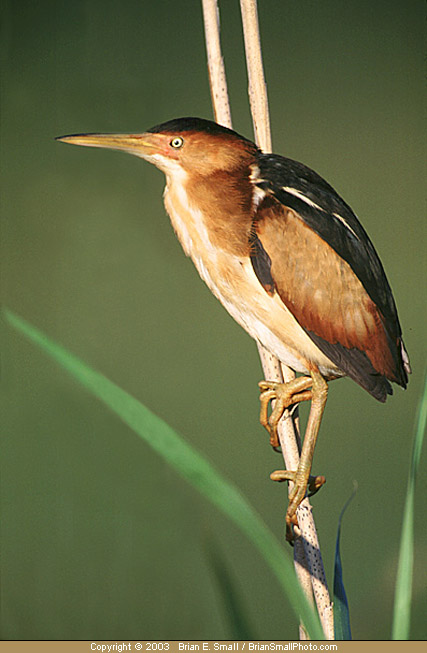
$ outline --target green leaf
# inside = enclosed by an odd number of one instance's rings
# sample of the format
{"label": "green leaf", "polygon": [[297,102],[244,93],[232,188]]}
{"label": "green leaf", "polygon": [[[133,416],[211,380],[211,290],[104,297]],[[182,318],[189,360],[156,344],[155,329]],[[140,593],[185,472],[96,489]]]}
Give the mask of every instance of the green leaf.
{"label": "green leaf", "polygon": [[223,613],[229,624],[231,640],[258,640],[250,622],[245,613],[243,596],[240,596],[237,585],[230,572],[227,561],[220,551],[218,547],[210,546],[208,550],[208,560],[218,583],[222,604]]}
{"label": "green leaf", "polygon": [[172,467],[242,530],[255,546],[270,567],[288,599],[296,615],[301,620],[312,639],[323,639],[324,636],[317,613],[307,601],[294,572],[293,562],[256,512],[236,487],[220,475],[210,463],[169,426],[137,400],[104,376],[87,366],[84,362],[50,339],[44,334],[9,310],[5,309],[4,314],[9,324],[26,336],[29,340],[41,348],[66,370],[83,386],[100,400],[137,434]]}
{"label": "green leaf", "polygon": [[416,479],[427,420],[427,375],[426,377],[424,391],[419,404],[413,448],[403,515],[403,521],[396,583],[392,632],[392,640],[405,640],[409,639],[412,596],[413,563],[414,555],[414,503]]}
{"label": "green leaf", "polygon": [[357,486],[355,486],[351,495],[345,504],[340,514],[338,524],[336,543],[334,566],[334,632],[335,640],[352,640],[350,623],[349,608],[343,580],[343,571],[340,550],[340,543],[341,525],[343,516],[350,503],[354,497],[357,491]]}

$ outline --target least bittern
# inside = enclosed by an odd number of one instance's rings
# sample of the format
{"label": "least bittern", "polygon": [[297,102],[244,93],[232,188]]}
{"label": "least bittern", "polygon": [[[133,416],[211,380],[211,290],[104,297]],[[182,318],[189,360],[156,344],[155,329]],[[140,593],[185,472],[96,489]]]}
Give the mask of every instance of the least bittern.
{"label": "least bittern", "polygon": [[[269,431],[271,445],[278,447],[277,425],[286,408],[304,400],[312,400],[298,469],[281,473],[280,478],[294,481],[286,516],[287,532],[290,539],[297,508],[307,491],[315,445],[327,397],[327,381],[347,375],[382,403],[392,391],[390,380],[406,388],[410,368],[392,293],[379,258],[368,236],[351,209],[326,181],[305,165],[281,156],[262,153],[253,142],[216,123],[198,118],[182,118],[169,121],[140,134],[89,134],[66,136],[58,139],[73,144],[122,150],[147,160],[166,174],[165,205],[173,226],[186,254],[191,257],[201,277],[237,322],[278,359],[302,375],[287,383],[261,382],[261,422]],[[275,400],[274,408],[268,417],[268,404]]]}

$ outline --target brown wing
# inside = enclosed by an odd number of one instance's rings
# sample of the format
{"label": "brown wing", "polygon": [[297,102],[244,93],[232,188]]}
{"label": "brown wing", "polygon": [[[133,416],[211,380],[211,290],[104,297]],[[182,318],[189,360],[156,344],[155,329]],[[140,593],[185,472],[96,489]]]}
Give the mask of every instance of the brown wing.
{"label": "brown wing", "polygon": [[[340,257],[335,250],[303,221],[296,212],[284,206],[271,197],[267,197],[260,205],[254,224],[252,261],[254,269],[267,291],[271,291],[272,284],[282,300],[314,342],[339,368],[377,398],[384,401],[387,393],[393,392],[387,379],[399,382],[396,372],[395,352],[391,349],[401,343],[390,343],[383,317],[349,264]],[[268,279],[266,260],[270,262]]]}

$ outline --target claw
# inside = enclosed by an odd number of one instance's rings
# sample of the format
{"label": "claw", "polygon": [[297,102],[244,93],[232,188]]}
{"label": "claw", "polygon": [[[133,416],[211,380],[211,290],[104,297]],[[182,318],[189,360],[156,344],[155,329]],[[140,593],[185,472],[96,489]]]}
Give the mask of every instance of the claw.
{"label": "claw", "polygon": [[310,476],[309,478],[308,489],[308,497],[311,497],[319,491],[322,486],[326,483],[326,479],[324,475],[319,475],[317,476]]}
{"label": "claw", "polygon": [[286,539],[292,544],[294,539],[293,526],[298,524],[296,512],[299,505],[306,495],[308,489],[308,497],[312,496],[326,483],[326,478],[321,475],[316,476],[310,475],[307,481],[298,480],[297,471],[283,470],[276,470],[270,474],[270,479],[279,482],[290,481],[295,484],[289,495],[289,503],[286,515]]}
{"label": "claw", "polygon": [[[261,395],[260,423],[270,432],[270,443],[276,448],[279,444],[277,429],[279,422],[285,411],[292,405],[304,400],[311,400],[311,406],[297,471],[280,470],[272,473],[271,478],[278,481],[291,481],[293,485],[289,493],[289,502],[286,514],[286,539],[292,543],[294,539],[293,527],[296,523],[296,514],[298,507],[306,495],[308,490],[310,496],[317,492],[325,482],[325,478],[321,476],[310,476],[314,450],[327,397],[328,386],[326,381],[316,367],[310,371],[310,377],[304,376],[296,378],[286,383],[280,383],[263,381],[259,384]],[[268,413],[269,401],[275,401],[270,417]]]}
{"label": "claw", "polygon": [[[300,377],[286,383],[282,383],[266,381],[259,382],[261,408],[260,411],[260,422],[270,434],[270,443],[272,447],[276,449],[280,444],[277,430],[279,422],[285,412],[289,407],[302,401],[311,399],[311,391],[306,389],[311,385],[312,381],[311,377]],[[268,409],[270,402],[274,402],[273,408],[270,415],[268,415]]]}
{"label": "claw", "polygon": [[[320,489],[326,482],[326,478],[322,475],[318,475],[316,476],[310,475],[308,479],[308,483],[307,488],[309,493],[308,496],[310,497],[317,493]],[[276,470],[270,474],[270,479],[278,482],[291,481],[295,482],[296,471],[280,470]]]}

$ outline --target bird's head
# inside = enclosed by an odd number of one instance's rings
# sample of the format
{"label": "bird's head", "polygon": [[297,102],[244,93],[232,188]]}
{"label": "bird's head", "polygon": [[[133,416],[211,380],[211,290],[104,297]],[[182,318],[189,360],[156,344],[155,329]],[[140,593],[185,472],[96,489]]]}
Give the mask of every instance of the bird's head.
{"label": "bird's head", "polygon": [[214,122],[198,118],[181,118],[168,121],[152,128],[143,133],[117,134],[82,134],[59,137],[57,140],[77,145],[121,150],[145,159],[160,168],[167,176],[172,177],[184,173],[203,176],[212,174],[218,171],[232,171],[252,164],[257,152],[255,144],[233,131]]}

